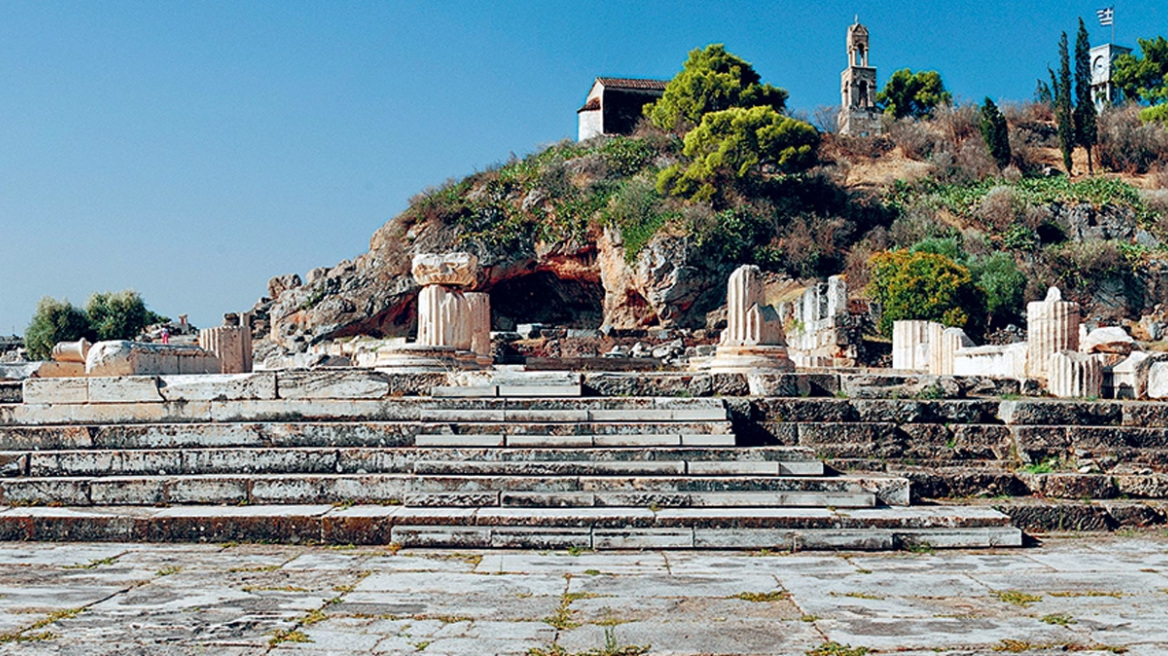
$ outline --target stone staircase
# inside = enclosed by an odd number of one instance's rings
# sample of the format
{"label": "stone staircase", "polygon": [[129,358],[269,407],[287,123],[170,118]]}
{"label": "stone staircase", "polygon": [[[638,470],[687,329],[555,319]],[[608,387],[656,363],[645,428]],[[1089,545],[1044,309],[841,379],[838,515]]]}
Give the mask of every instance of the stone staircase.
{"label": "stone staircase", "polygon": [[152,540],[320,542],[446,547],[597,548],[891,549],[926,543],[937,548],[1020,545],[1021,533],[993,509],[950,506],[911,507],[908,480],[888,473],[835,475],[806,446],[738,446],[726,404],[719,398],[541,398],[528,389],[518,396],[354,399],[319,398],[206,400],[95,402],[57,404],[40,402],[0,406],[0,540]]}

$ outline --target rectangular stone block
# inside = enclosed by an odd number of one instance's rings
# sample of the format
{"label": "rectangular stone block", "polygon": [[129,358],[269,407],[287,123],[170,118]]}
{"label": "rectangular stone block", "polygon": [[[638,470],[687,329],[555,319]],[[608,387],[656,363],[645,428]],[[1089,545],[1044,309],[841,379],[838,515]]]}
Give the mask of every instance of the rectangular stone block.
{"label": "rectangular stone block", "polygon": [[505,445],[505,434],[499,434],[471,435],[443,434],[420,434],[415,437],[415,446],[420,447],[500,447]]}
{"label": "rectangular stone block", "polygon": [[771,461],[691,461],[687,463],[688,473],[696,475],[710,475],[763,474],[780,475],[780,463]]}
{"label": "rectangular stone block", "polygon": [[1066,425],[1089,426],[1120,425],[1124,418],[1123,414],[1125,405],[1136,405],[1116,402],[1100,401],[1026,400],[1001,401],[999,409],[999,417],[1005,424],[1020,425]]}
{"label": "rectangular stone block", "polygon": [[39,451],[31,453],[29,475],[36,477],[41,476],[104,476],[126,474],[154,475],[164,471],[174,473],[181,471],[182,453],[175,451],[144,451],[134,450],[120,451],[98,450],[69,450],[65,451]]}
{"label": "rectangular stone block", "polygon": [[480,385],[462,386],[456,385],[454,386],[439,386],[435,387],[430,390],[430,396],[437,398],[478,398],[495,397],[499,396],[498,387],[493,385]]}
{"label": "rectangular stone block", "polygon": [[11,450],[36,449],[76,449],[89,448],[94,445],[88,428],[81,426],[52,426],[50,427],[0,427],[0,449]]}
{"label": "rectangular stone block", "polygon": [[164,401],[158,390],[158,379],[153,376],[119,376],[117,377],[92,377],[87,379],[88,387],[88,403],[151,403]]}
{"label": "rectangular stone block", "polygon": [[22,393],[24,404],[83,404],[88,402],[88,381],[84,378],[29,378],[24,381]]}
{"label": "rectangular stone block", "polygon": [[698,548],[737,549],[766,549],[780,551],[794,551],[799,543],[797,531],[789,529],[747,528],[715,528],[695,527],[693,531],[693,547]]}
{"label": "rectangular stone block", "polygon": [[551,447],[558,448],[589,447],[593,445],[593,438],[589,435],[506,435],[506,446],[523,447]]}
{"label": "rectangular stone block", "polygon": [[1014,527],[981,527],[961,529],[898,530],[894,532],[894,543],[898,549],[926,545],[933,548],[975,548],[1020,547],[1023,541],[1022,531]]}
{"label": "rectangular stone block", "polygon": [[618,528],[651,526],[654,521],[654,513],[646,508],[598,507],[582,508],[483,508],[476,513],[476,523],[481,526],[544,526],[609,527]]}
{"label": "rectangular stone block", "polygon": [[593,547],[591,531],[587,528],[553,527],[493,527],[490,536],[490,546],[494,548],[537,549],[545,550],[550,549],[589,548]]}
{"label": "rectangular stone block", "polygon": [[15,508],[4,515],[9,519],[23,519],[28,532],[27,540],[65,542],[69,541],[98,542],[112,541],[129,542],[141,539],[138,530],[138,522],[150,516],[156,510],[141,508],[120,508],[115,511],[95,508],[91,509],[65,508]]}
{"label": "rectangular stone block", "polygon": [[582,393],[582,384],[565,384],[561,385],[545,384],[541,385],[529,384],[503,384],[498,386],[498,397],[536,397],[540,398],[561,397],[580,397]]}
{"label": "rectangular stone block", "polygon": [[735,446],[737,437],[733,434],[710,434],[688,435],[682,434],[680,438],[682,446],[710,446],[714,447],[729,446]]}
{"label": "rectangular stone block", "polygon": [[28,455],[21,453],[10,453],[0,452],[0,477],[13,477],[25,475],[28,465]]}
{"label": "rectangular stone block", "polygon": [[276,398],[276,374],[272,372],[258,372],[256,373],[201,375],[196,376],[180,375],[160,376],[159,392],[166,401],[222,401],[245,400],[268,400]]}
{"label": "rectangular stone block", "polygon": [[337,508],[322,516],[322,539],[329,544],[379,545],[390,544],[392,540],[392,527],[400,507],[392,506],[365,505],[348,508]]}
{"label": "rectangular stone block", "polygon": [[689,549],[694,547],[694,532],[692,528],[647,528],[625,529],[605,529],[599,528],[593,530],[593,549],[655,549],[670,548]]}
{"label": "rectangular stone block", "polygon": [[118,477],[95,478],[89,482],[91,502],[97,506],[110,505],[150,506],[166,503],[164,480],[160,478],[151,478],[133,479]]}
{"label": "rectangular stone block", "polygon": [[243,478],[187,478],[183,477],[170,481],[166,485],[166,495],[169,503],[178,504],[236,504],[245,503],[249,500],[248,487],[248,481]]}
{"label": "rectangular stone block", "polygon": [[333,508],[327,505],[281,505],[276,506],[191,506],[166,508],[159,511],[140,527],[144,540],[160,542],[222,542],[235,541],[289,543],[295,544],[321,541],[322,516]]}
{"label": "rectangular stone block", "polygon": [[681,444],[681,439],[680,435],[658,434],[600,434],[592,437],[593,444],[598,447],[646,447],[677,446]]}
{"label": "rectangular stone block", "polygon": [[82,479],[48,479],[44,478],[32,479],[0,479],[0,503],[11,505],[45,505],[68,506],[86,506],[90,505],[88,484]]}
{"label": "rectangular stone block", "polygon": [[360,369],[345,370],[280,371],[277,376],[277,394],[280,399],[376,399],[385,398],[389,391],[389,382],[385,375],[375,371]]}
{"label": "rectangular stone block", "polygon": [[442,548],[485,548],[491,546],[491,538],[492,530],[488,527],[458,526],[434,526],[394,525],[391,530],[391,541],[404,547],[423,548],[427,547]]}
{"label": "rectangular stone block", "polygon": [[519,491],[511,492],[505,491],[500,493],[500,505],[506,507],[588,507],[596,505],[595,495],[590,492],[567,491],[561,492],[527,492]]}

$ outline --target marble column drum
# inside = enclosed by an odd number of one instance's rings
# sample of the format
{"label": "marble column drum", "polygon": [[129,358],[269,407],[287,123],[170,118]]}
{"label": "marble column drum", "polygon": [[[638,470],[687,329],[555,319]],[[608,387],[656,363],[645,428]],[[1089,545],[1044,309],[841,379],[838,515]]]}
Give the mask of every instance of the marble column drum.
{"label": "marble column drum", "polygon": [[1027,307],[1028,329],[1028,350],[1027,373],[1030,377],[1046,380],[1049,376],[1049,361],[1052,354],[1062,351],[1079,351],[1079,341],[1080,307],[1077,303],[1063,300],[1060,290],[1056,287],[1051,287],[1044,300],[1029,303]]}

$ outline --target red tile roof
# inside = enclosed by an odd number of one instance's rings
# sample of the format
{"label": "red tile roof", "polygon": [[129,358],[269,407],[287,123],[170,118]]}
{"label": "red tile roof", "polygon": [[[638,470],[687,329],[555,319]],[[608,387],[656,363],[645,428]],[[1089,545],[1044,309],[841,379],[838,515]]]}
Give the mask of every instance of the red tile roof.
{"label": "red tile roof", "polygon": [[609,88],[618,88],[648,90],[664,90],[669,80],[646,79],[603,77],[599,77],[595,79],[600,83]]}
{"label": "red tile roof", "polygon": [[598,97],[594,97],[589,99],[585,105],[580,108],[577,112],[588,111],[593,110],[597,110],[601,109],[601,102]]}

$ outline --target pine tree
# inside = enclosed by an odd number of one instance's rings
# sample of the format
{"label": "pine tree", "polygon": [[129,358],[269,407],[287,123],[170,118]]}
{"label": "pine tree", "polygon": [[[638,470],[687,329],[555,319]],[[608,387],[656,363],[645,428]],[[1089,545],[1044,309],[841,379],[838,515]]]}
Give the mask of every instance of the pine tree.
{"label": "pine tree", "polygon": [[1092,150],[1098,141],[1097,118],[1091,90],[1090,48],[1089,36],[1082,19],[1080,17],[1075,49],[1075,67],[1074,76],[1076,105],[1074,111],[1075,141],[1087,151],[1089,173],[1093,174],[1093,165]]}
{"label": "pine tree", "polygon": [[1073,107],[1067,33],[1062,32],[1059,44],[1059,53],[1060,67],[1057,77],[1051,72],[1057,128],[1057,132],[1063,157],[1064,167],[1069,176],[1072,171],[1072,156],[1076,141],[1073,119]]}

